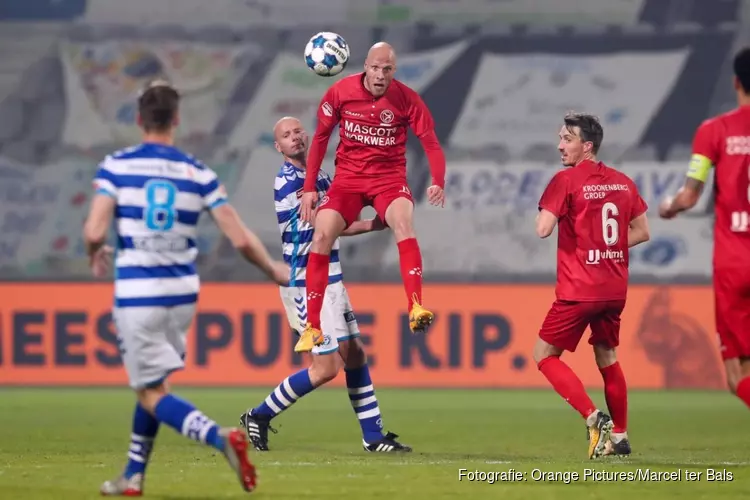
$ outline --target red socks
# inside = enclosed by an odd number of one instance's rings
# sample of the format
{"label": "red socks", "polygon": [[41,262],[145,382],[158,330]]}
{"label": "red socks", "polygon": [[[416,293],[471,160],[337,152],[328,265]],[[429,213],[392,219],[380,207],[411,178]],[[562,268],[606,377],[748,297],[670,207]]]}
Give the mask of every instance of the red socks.
{"label": "red socks", "polygon": [[736,395],[750,408],[750,375],[740,380],[737,386],[736,391]]}
{"label": "red socks", "polygon": [[315,328],[320,329],[320,315],[328,282],[330,256],[313,252],[309,252],[306,274],[306,290],[307,300],[308,322]]}
{"label": "red socks", "polygon": [[400,259],[400,267],[402,278],[408,301],[408,311],[410,312],[412,308],[414,299],[416,297],[417,302],[421,304],[422,296],[422,258],[418,243],[415,238],[410,238],[397,243]]}
{"label": "red socks", "polygon": [[[569,367],[557,356],[550,356],[540,362],[537,367],[549,381],[557,393],[561,396],[586,419],[597,408],[587,394],[581,381]],[[625,378],[619,363],[618,361],[609,366],[600,369],[604,383],[606,403],[614,424],[613,433],[623,433],[627,431],[627,388]],[[750,407],[750,376],[741,382],[746,382],[744,389],[746,399],[740,396]],[[738,385],[738,396],[740,391]]]}
{"label": "red socks", "polygon": [[606,403],[614,424],[613,433],[623,433],[627,431],[627,406],[628,406],[626,381],[622,370],[618,362],[617,362],[600,370],[604,383],[604,388]]}
{"label": "red socks", "polygon": [[594,404],[587,394],[582,383],[569,366],[562,361],[558,356],[551,356],[544,359],[538,363],[538,368],[551,384],[557,393],[571,405],[585,419],[597,409]]}

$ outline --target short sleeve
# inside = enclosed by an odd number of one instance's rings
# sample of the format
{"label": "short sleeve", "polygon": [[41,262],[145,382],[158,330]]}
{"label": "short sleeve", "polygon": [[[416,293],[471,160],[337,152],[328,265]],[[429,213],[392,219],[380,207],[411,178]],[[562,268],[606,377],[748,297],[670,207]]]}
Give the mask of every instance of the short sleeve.
{"label": "short sleeve", "polygon": [[563,217],[567,214],[569,207],[569,202],[567,177],[564,175],[564,171],[560,171],[552,178],[542,194],[539,203],[539,209],[547,210],[559,218]]}
{"label": "short sleeve", "polygon": [[228,202],[228,195],[225,188],[214,171],[206,167],[202,167],[198,172],[197,180],[199,187],[199,192],[203,200],[204,208],[212,210]]}
{"label": "short sleeve", "polygon": [[420,138],[434,130],[435,125],[433,117],[429,109],[424,102],[420,95],[417,92],[411,91],[407,93],[409,99],[408,116],[409,126],[417,137]]}
{"label": "short sleeve", "polygon": [[95,174],[93,181],[93,187],[96,193],[106,195],[117,199],[118,191],[118,181],[116,173],[112,171],[110,162],[106,158],[99,166]]}
{"label": "short sleeve", "polygon": [[719,158],[719,148],[716,136],[716,121],[706,121],[699,126],[693,139],[692,154],[687,174],[687,178],[691,178],[705,183],[708,179],[711,169],[717,162]]}

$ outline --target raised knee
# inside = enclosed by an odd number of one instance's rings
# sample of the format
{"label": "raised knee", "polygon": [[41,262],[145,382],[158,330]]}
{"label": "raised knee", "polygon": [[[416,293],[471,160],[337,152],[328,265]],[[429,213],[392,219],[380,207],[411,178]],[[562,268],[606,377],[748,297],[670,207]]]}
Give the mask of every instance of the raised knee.
{"label": "raised knee", "polygon": [[405,219],[398,219],[391,228],[395,235],[398,240],[401,240],[415,237],[415,232],[411,220]]}
{"label": "raised knee", "polygon": [[340,369],[340,363],[336,362],[333,355],[321,355],[327,357],[323,360],[315,360],[309,370],[309,375],[313,386],[317,387],[325,384],[336,378]]}
{"label": "raised knee", "polygon": [[321,250],[330,249],[335,238],[330,230],[326,228],[316,228],[313,234],[312,245],[317,249]]}
{"label": "raised knee", "polygon": [[322,372],[319,379],[321,385],[325,384],[335,379],[339,371],[338,366],[333,368],[327,369]]}

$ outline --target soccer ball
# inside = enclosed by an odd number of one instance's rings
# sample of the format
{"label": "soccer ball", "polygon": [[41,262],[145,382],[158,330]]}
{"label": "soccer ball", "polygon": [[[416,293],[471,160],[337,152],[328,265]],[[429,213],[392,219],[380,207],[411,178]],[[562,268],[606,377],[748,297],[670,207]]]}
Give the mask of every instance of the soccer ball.
{"label": "soccer ball", "polygon": [[350,55],[349,47],[346,41],[340,35],[330,32],[320,32],[310,39],[305,48],[304,55],[307,66],[318,75],[328,77],[336,75],[342,72],[348,63]]}

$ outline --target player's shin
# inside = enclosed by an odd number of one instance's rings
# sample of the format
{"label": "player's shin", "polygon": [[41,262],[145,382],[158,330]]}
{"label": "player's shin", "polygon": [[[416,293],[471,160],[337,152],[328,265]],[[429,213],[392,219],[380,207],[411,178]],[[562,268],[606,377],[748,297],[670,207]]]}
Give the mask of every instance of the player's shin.
{"label": "player's shin", "polygon": [[362,432],[364,441],[368,443],[373,443],[383,438],[382,429],[383,427],[381,415],[373,384],[371,379],[368,365],[365,362],[363,365],[355,368],[345,368],[346,383],[350,402],[358,419]]}
{"label": "player's shin", "polygon": [[[311,379],[310,370],[306,368],[286,378],[267,396],[263,402],[250,412],[253,417],[270,420],[290,407],[302,397],[314,390],[316,386]],[[318,385],[322,385],[323,380],[318,380]]]}
{"label": "player's shin", "polygon": [[310,252],[308,259],[306,275],[306,290],[307,300],[308,320],[313,328],[320,329],[320,316],[326,289],[328,282],[330,255]]}
{"label": "player's shin", "polygon": [[588,419],[594,415],[597,409],[585,390],[583,384],[568,365],[563,362],[558,356],[550,356],[541,360],[538,364],[538,369],[547,379],[558,394],[586,419],[589,425]]}
{"label": "player's shin", "polygon": [[146,475],[145,473],[153,446],[154,440],[157,434],[159,427],[159,422],[156,418],[146,411],[140,403],[137,403],[134,411],[130,443],[128,455],[128,462],[123,475],[127,480],[136,474]]}
{"label": "player's shin", "polygon": [[628,401],[626,379],[618,361],[616,363],[600,369],[604,383],[604,388],[606,403],[614,424],[613,433],[618,434],[626,433],[627,429]]}
{"label": "player's shin", "polygon": [[415,301],[421,305],[422,303],[422,258],[420,249],[416,238],[408,238],[397,243],[399,254],[401,275],[407,296],[408,304],[408,311],[412,310]]}
{"label": "player's shin", "polygon": [[171,394],[165,394],[155,405],[154,412],[156,419],[168,425],[189,439],[211,446],[222,452],[226,451],[226,439],[219,433],[220,428],[215,422],[193,406],[190,402],[181,399]]}

